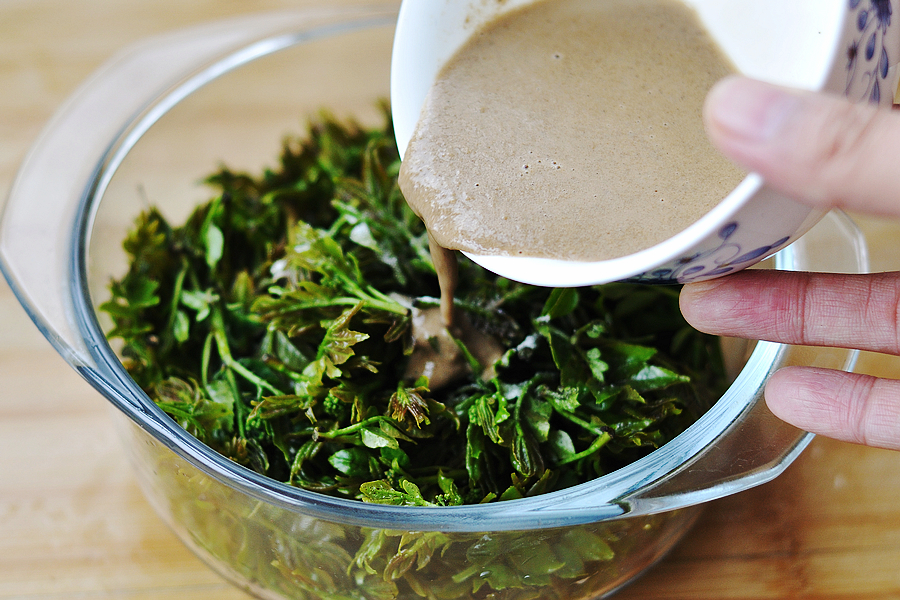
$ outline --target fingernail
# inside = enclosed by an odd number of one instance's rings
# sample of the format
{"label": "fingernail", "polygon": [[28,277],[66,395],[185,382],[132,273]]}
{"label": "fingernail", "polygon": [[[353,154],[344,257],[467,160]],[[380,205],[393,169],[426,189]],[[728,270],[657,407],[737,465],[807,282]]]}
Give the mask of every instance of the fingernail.
{"label": "fingernail", "polygon": [[[687,284],[683,287],[681,295],[695,305],[710,301],[710,293],[713,292],[723,284],[728,282],[723,278],[717,278],[715,279]],[[716,302],[715,296],[711,301]]]}
{"label": "fingernail", "polygon": [[682,289],[680,296],[680,304],[684,317],[695,327],[705,327],[711,320],[715,320],[719,312],[719,299],[714,295],[709,294],[715,290],[724,282],[720,279],[715,279],[707,281],[686,284]]}
{"label": "fingernail", "polygon": [[734,76],[720,81],[710,92],[705,106],[706,118],[712,129],[718,128],[730,135],[738,137],[750,142],[764,142],[775,138],[783,129],[786,123],[801,110],[802,99],[800,95],[773,85],[742,77]]}

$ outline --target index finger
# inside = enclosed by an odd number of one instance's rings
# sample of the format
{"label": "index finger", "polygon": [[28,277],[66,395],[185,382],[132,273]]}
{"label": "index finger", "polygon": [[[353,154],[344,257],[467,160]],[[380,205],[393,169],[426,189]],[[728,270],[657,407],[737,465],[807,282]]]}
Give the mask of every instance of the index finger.
{"label": "index finger", "polygon": [[741,77],[730,77],[718,83],[708,95],[704,115],[710,139],[720,151],[743,166],[762,175],[768,184],[785,194],[800,201],[825,208],[838,206],[859,211],[900,217],[900,179],[897,174],[900,151],[900,112],[851,102],[841,97],[789,89]]}
{"label": "index finger", "polygon": [[681,309],[688,322],[697,329],[712,334],[765,340],[792,344],[852,348],[900,355],[900,273],[884,273],[857,275],[747,270],[719,279],[686,285],[681,292]]}

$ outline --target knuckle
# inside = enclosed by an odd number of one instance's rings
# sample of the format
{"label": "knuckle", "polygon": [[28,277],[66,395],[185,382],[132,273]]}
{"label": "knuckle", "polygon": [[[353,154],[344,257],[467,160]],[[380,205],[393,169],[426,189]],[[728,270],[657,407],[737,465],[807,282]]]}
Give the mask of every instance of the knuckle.
{"label": "knuckle", "polygon": [[896,355],[900,355],[900,284],[896,288],[890,291],[885,303],[884,316],[874,328],[876,330],[881,329],[884,333],[885,344],[879,350]]}
{"label": "knuckle", "polygon": [[897,425],[900,420],[900,404],[896,400],[896,383],[868,376],[860,379],[855,383],[857,389],[849,391],[855,399],[849,422],[856,441],[867,446],[884,447],[896,447],[899,443]]}
{"label": "knuckle", "polygon": [[844,377],[843,384],[838,387],[835,395],[839,408],[836,416],[838,421],[836,429],[847,433],[850,441],[866,445],[871,437],[871,430],[873,426],[870,400],[872,397],[876,379],[868,376]]}
{"label": "knuckle", "polygon": [[871,341],[867,349],[896,355],[900,355],[900,273],[881,273],[865,277],[864,281],[868,282],[867,295],[860,299],[861,309],[863,317],[856,335],[871,337]]}
{"label": "knuckle", "polygon": [[[887,350],[894,355],[900,355],[900,277],[889,286],[892,297],[889,305],[892,310],[892,319],[887,319],[888,325],[892,329],[891,334],[892,347]],[[892,279],[897,278],[895,273]]]}
{"label": "knuckle", "polygon": [[776,302],[772,305],[773,313],[777,318],[777,336],[783,340],[792,340],[796,343],[803,345],[808,344],[810,340],[809,325],[815,322],[814,305],[811,296],[812,292],[809,279],[803,276],[785,277],[783,281],[784,287],[778,291]]}

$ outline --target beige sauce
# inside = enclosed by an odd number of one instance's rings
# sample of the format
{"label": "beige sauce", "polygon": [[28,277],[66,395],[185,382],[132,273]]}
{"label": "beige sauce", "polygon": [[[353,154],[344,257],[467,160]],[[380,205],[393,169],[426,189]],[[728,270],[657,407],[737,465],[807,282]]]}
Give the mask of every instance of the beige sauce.
{"label": "beige sauce", "polygon": [[660,242],[681,231],[716,205],[743,178],[743,173],[715,151],[708,142],[701,119],[702,102],[713,83],[734,70],[690,9],[677,0],[545,0],[503,16],[478,32],[445,66],[429,95],[401,167],[400,185],[410,205],[423,218],[437,246],[490,255],[523,255],[581,261],[602,260],[630,254]]}
{"label": "beige sauce", "polygon": [[416,379],[423,375],[429,378],[429,388],[434,391],[470,371],[469,364],[453,338],[461,340],[479,363],[486,367],[480,375],[482,379],[487,380],[494,376],[493,364],[500,359],[505,349],[498,341],[475,328],[464,318],[456,319],[452,334],[446,324],[446,318],[440,309],[428,308],[424,309],[412,308],[412,327],[414,350],[408,362],[405,379]]}

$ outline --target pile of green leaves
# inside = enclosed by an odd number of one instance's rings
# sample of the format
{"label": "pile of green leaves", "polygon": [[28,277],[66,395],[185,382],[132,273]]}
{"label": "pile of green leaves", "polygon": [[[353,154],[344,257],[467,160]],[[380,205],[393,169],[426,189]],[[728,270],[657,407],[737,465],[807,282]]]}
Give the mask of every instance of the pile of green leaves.
{"label": "pile of green leaves", "polygon": [[476,329],[491,336],[506,349],[495,365],[479,364],[461,339],[455,340],[470,364],[466,374],[441,389],[430,389],[428,378],[405,379],[406,365],[414,346],[413,312],[435,308],[439,292],[423,225],[406,204],[396,184],[399,161],[391,128],[368,129],[322,116],[302,138],[285,140],[279,166],[256,177],[223,168],[206,180],[216,192],[180,226],[173,226],[154,208],[142,214],[123,244],[131,260],[127,275],[111,283],[111,299],[101,306],[115,324],[108,337],[121,339],[124,364],[139,385],[180,425],[221,454],[264,475],[314,491],[373,502],[406,505],[452,505],[519,498],[559,489],[600,476],[634,460],[671,439],[706,410],[722,390],[724,378],[717,340],[690,329],[679,314],[676,288],[622,284],[574,289],[542,289],[502,279],[462,259],[455,307]]}

